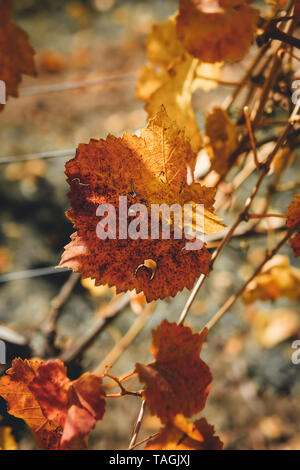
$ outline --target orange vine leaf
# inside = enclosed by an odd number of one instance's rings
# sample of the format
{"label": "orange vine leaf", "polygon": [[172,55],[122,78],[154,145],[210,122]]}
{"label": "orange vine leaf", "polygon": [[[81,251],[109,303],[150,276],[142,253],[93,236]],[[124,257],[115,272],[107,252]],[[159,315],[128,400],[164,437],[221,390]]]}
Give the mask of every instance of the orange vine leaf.
{"label": "orange vine leaf", "polygon": [[[300,193],[299,193],[294,196],[294,199],[291,204],[290,204],[286,213],[287,221],[286,223],[287,227],[291,228],[295,226],[300,223]],[[296,257],[300,256],[300,232],[299,232],[293,237],[289,239],[290,243],[294,252],[295,257]]]}
{"label": "orange vine leaf", "polygon": [[140,381],[146,384],[145,393],[145,398],[152,413],[158,416],[163,423],[171,422],[177,414],[182,414],[188,418],[204,409],[212,378],[209,368],[200,358],[200,353],[207,333],[206,329],[200,334],[193,334],[189,327],[177,325],[164,320],[152,334],[153,338],[151,352],[156,361],[147,365],[136,363],[136,370]]}
{"label": "orange vine leaf", "polygon": [[238,144],[238,137],[237,128],[230,119],[227,112],[216,106],[208,115],[206,119],[206,126],[205,130],[206,134],[209,138],[210,144],[208,148],[208,153],[211,160],[211,168],[221,175],[224,175],[228,172],[232,165],[230,159],[231,154],[236,148]]}
{"label": "orange vine leaf", "polygon": [[43,449],[55,450],[62,449],[85,449],[87,445],[87,437],[97,422],[102,420],[105,410],[105,393],[102,386],[102,377],[89,373],[84,374],[76,380],[72,381],[67,377],[66,368],[60,360],[45,362],[38,360],[22,360],[18,358],[13,361],[12,368],[8,370],[6,375],[0,378],[0,395],[7,401],[9,413],[24,420],[30,428],[39,447]]}
{"label": "orange vine leaf", "polygon": [[174,422],[168,424],[162,429],[157,437],[149,442],[145,448],[145,450],[223,450],[223,444],[219,438],[213,433],[215,432],[214,427],[208,424],[205,418],[202,418],[194,422],[187,422],[185,418],[181,415],[177,415],[174,419]]}
{"label": "orange vine leaf", "polygon": [[[29,43],[27,34],[10,20],[13,9],[13,0],[0,0],[0,79],[5,83],[6,89],[6,97],[10,96],[17,97],[18,95],[18,87],[22,78],[22,74],[33,76],[37,75],[34,62],[34,50]],[[4,104],[0,104],[0,111],[4,108]]]}
{"label": "orange vine leaf", "polygon": [[177,36],[182,42],[187,51],[192,55],[206,62],[218,62],[223,60],[234,61],[241,59],[247,53],[256,30],[256,25],[258,18],[258,11],[250,6],[246,0],[215,0],[211,1],[203,0],[180,0],[180,6],[179,13],[177,17]]}
{"label": "orange vine leaf", "polygon": [[[109,135],[106,140],[91,140],[89,144],[80,144],[77,150],[76,157],[66,164],[66,173],[71,190],[69,194],[71,209],[66,213],[77,229],[70,244],[66,246],[59,267],[68,267],[86,277],[95,278],[95,285],[107,284],[116,287],[117,293],[135,289],[137,293],[143,291],[148,301],[175,295],[185,287],[191,288],[196,278],[202,273],[206,274],[209,270],[210,255],[205,246],[198,250],[184,250],[186,241],[184,233],[182,239],[174,239],[172,232],[170,238],[151,238],[151,204],[180,204],[181,208],[186,203],[204,204],[202,233],[218,232],[224,228],[219,219],[213,212],[215,189],[206,187],[194,182],[187,184],[187,174],[193,175],[197,155],[192,150],[183,130],[170,120],[163,106],[158,113],[141,132],[140,137],[126,133],[120,138]],[[143,209],[147,208],[146,215],[142,214],[142,223],[146,223],[148,235],[144,238],[133,239],[126,234],[124,239],[119,236],[119,223],[122,219],[128,229],[131,218],[126,215],[132,204],[143,204]],[[108,218],[108,232],[115,224],[115,232],[104,239],[99,239],[96,232],[99,219],[96,214],[98,206],[104,204],[110,204],[116,211]],[[145,267],[145,260],[151,260],[156,267],[155,272]],[[125,213],[121,214],[119,197],[125,197]]]}

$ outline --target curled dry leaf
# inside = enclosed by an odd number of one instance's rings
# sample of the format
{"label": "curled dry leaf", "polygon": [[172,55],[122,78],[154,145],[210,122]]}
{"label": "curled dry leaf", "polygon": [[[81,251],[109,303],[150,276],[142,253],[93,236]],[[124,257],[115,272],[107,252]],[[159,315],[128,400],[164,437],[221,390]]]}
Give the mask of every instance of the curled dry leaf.
{"label": "curled dry leaf", "polygon": [[174,16],[162,23],[154,25],[148,36],[147,42],[148,64],[141,69],[136,91],[139,98],[146,102],[145,108],[149,119],[153,118],[159,110],[163,103],[167,112],[177,123],[181,127],[185,129],[186,135],[190,140],[192,149],[196,152],[202,147],[202,138],[192,105],[192,95],[199,87],[208,91],[218,86],[215,81],[202,79],[206,76],[210,79],[219,78],[221,68],[221,64],[201,64],[185,51],[176,36]]}
{"label": "curled dry leaf", "polygon": [[46,362],[35,360],[27,360],[15,359],[12,364],[12,368],[8,370],[6,375],[0,377],[0,395],[7,401],[9,413],[24,420],[30,428],[40,448],[56,450],[61,449],[85,449],[87,445],[87,439],[88,435],[98,421],[102,420],[105,410],[105,393],[102,387],[102,377],[89,373],[84,374],[76,380],[72,381],[67,377],[65,365],[59,360]]}
{"label": "curled dry leaf", "polygon": [[286,297],[292,300],[297,300],[300,296],[300,270],[290,266],[289,260],[286,256],[276,255],[267,263],[262,271],[247,287],[243,295],[243,300],[247,305],[257,300],[267,301],[268,300],[275,300],[282,297]]}
{"label": "curled dry leaf", "polygon": [[189,327],[181,326],[164,320],[152,334],[153,338],[151,352],[156,361],[147,365],[136,363],[136,371],[140,381],[146,385],[145,392],[145,398],[152,414],[158,416],[163,423],[172,422],[176,415],[181,414],[188,418],[204,409],[212,378],[209,368],[200,358],[200,353],[207,333],[206,329],[200,334],[193,334]]}
{"label": "curled dry leaf", "polygon": [[152,280],[154,278],[157,267],[157,263],[153,260],[149,259],[145,260],[144,261],[141,265],[140,264],[137,268],[135,272],[135,276],[137,276],[139,268],[140,269],[146,268],[145,269],[150,271],[150,280]]}
{"label": "curled dry leaf", "polygon": [[[116,286],[117,293],[135,289],[137,293],[143,291],[148,301],[175,295],[185,287],[191,288],[196,278],[201,274],[209,271],[210,254],[204,246],[198,250],[184,250],[186,242],[184,237],[178,240],[171,235],[170,239],[154,239],[150,237],[151,230],[151,204],[171,204],[176,203],[182,206],[190,201],[204,205],[204,233],[218,232],[224,228],[218,217],[212,214],[215,190],[196,183],[187,186],[187,171],[193,174],[196,158],[185,135],[167,115],[163,107],[156,116],[141,133],[141,137],[125,133],[121,139],[110,135],[104,140],[91,140],[89,144],[81,144],[77,150],[76,157],[66,164],[66,172],[71,190],[69,194],[71,208],[66,214],[73,222],[78,232],[72,236],[72,241],[66,248],[59,267],[66,267],[96,280],[95,285],[107,284]],[[132,204],[137,203],[144,206],[141,214],[141,224],[147,224],[149,238],[145,239],[120,238],[117,230],[104,240],[97,237],[96,229],[99,222],[96,212],[100,204],[110,204],[116,212],[108,217],[109,230],[117,220],[124,225],[127,231],[129,218],[123,217],[119,209],[119,196],[125,196],[125,215]],[[155,275],[148,269],[136,269],[144,264],[144,260],[152,260],[156,265]]]}
{"label": "curled dry leaf", "polygon": [[256,25],[258,18],[258,11],[247,4],[247,0],[215,0],[211,3],[206,0],[180,0],[180,6],[179,13],[176,19],[176,29],[178,38],[182,41],[184,48],[192,55],[203,61],[212,63],[219,62],[224,60],[233,61],[239,60],[247,53],[256,30]]}
{"label": "curled dry leaf", "polygon": [[145,448],[145,450],[222,450],[223,444],[217,435],[216,437],[214,427],[208,424],[205,418],[202,418],[194,422],[189,422],[181,415],[177,415],[174,419],[173,423],[169,423],[162,429],[157,437],[149,442]]}
{"label": "curled dry leaf", "polygon": [[[29,43],[27,34],[20,29],[20,28],[10,21],[13,9],[13,0],[0,0],[0,80],[4,81],[6,88],[6,97],[10,96],[17,97],[18,95],[18,87],[22,78],[22,74],[33,76],[36,76],[36,71],[33,56],[34,58],[34,51]],[[3,109],[4,105],[0,105],[0,111]]]}
{"label": "curled dry leaf", "polygon": [[221,175],[224,175],[228,172],[232,165],[230,158],[232,152],[236,149],[238,142],[238,138],[237,129],[230,119],[226,111],[217,107],[207,116],[206,123],[206,127],[205,131],[210,140],[210,144],[208,148],[208,153],[211,160],[211,168]]}
{"label": "curled dry leaf", "polygon": [[[300,223],[300,194],[296,194],[285,215],[286,215],[287,220],[286,225],[290,228],[294,227]],[[300,256],[300,231],[298,231],[298,233],[293,237],[289,240],[291,245],[294,252],[295,257],[296,257]]]}

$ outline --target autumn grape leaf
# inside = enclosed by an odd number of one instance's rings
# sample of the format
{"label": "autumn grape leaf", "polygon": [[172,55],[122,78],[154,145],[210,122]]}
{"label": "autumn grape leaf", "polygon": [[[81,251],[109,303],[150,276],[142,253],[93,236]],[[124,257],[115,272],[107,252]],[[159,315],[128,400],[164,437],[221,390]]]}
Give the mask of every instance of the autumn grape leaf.
{"label": "autumn grape leaf", "polygon": [[[198,250],[185,250],[185,236],[181,239],[150,239],[150,229],[148,238],[143,239],[121,238],[117,236],[113,238],[99,239],[96,233],[96,228],[100,218],[95,215],[99,204],[111,204],[116,210],[117,220],[120,216],[119,197],[127,196],[126,211],[134,203],[143,204],[149,211],[149,218],[145,216],[150,228],[151,224],[151,204],[170,204],[177,203],[182,206],[189,201],[204,205],[204,233],[218,232],[224,228],[218,217],[213,214],[213,208],[215,189],[202,186],[196,183],[187,184],[187,172],[192,177],[195,165],[196,157],[182,131],[167,115],[163,107],[156,116],[141,133],[140,137],[126,133],[120,138],[109,135],[106,140],[91,140],[89,144],[80,144],[77,150],[76,157],[66,164],[66,173],[71,190],[69,194],[71,209],[66,213],[78,231],[73,235],[71,243],[66,247],[59,267],[68,267],[86,277],[95,278],[95,285],[115,285],[118,292],[136,289],[137,293],[143,291],[148,301],[175,295],[185,287],[191,288],[196,278],[202,273],[208,273],[210,256],[205,246]],[[143,265],[145,260],[153,260],[156,266],[155,276],[149,275],[148,268],[137,269]]]}
{"label": "autumn grape leaf", "polygon": [[[13,8],[13,0],[0,0],[0,79],[6,84],[6,96],[18,97],[18,87],[22,78],[22,74],[33,76],[36,76],[36,71],[33,57],[35,52],[29,43],[27,34],[11,21],[10,20]],[[0,111],[5,106],[0,104]]]}
{"label": "autumn grape leaf", "polygon": [[24,420],[30,428],[40,448],[45,449],[85,449],[87,445],[87,436],[94,427],[97,421],[102,420],[105,410],[105,394],[102,387],[102,377],[87,373],[83,374],[79,379],[72,381],[67,377],[65,365],[60,360],[45,362],[34,360],[27,360],[15,359],[12,364],[12,368],[8,370],[6,375],[0,377],[0,395],[7,401],[9,413]]}
{"label": "autumn grape leaf", "polygon": [[237,147],[238,141],[237,129],[230,119],[226,111],[217,107],[207,116],[206,123],[206,128],[205,130],[206,134],[209,138],[210,143],[208,149],[208,153],[211,160],[211,168],[221,175],[225,175],[231,167],[230,157],[232,153]]}
{"label": "autumn grape leaf", "polygon": [[286,224],[288,228],[294,227],[298,224],[300,223],[300,193],[294,196],[294,200],[292,202],[289,206],[286,214],[287,220]]}
{"label": "autumn grape leaf", "polygon": [[292,300],[297,300],[300,296],[300,270],[290,266],[289,260],[286,256],[276,255],[270,261],[266,263],[261,273],[257,275],[247,287],[243,295],[243,301],[247,304],[252,303],[258,299],[264,301],[271,300],[275,300],[282,297],[286,297]]}
{"label": "autumn grape leaf", "polygon": [[295,235],[296,236],[290,238],[290,243],[294,252],[295,257],[296,257],[300,256],[300,233],[299,233]]}
{"label": "autumn grape leaf", "polygon": [[[286,224],[288,228],[296,227],[300,222],[300,194],[296,194],[285,215],[287,219]],[[298,231],[298,233],[294,236],[289,239],[290,243],[294,252],[295,257],[296,257],[300,256],[300,231]]]}
{"label": "autumn grape leaf", "polygon": [[147,42],[148,64],[141,69],[136,90],[138,98],[146,102],[145,109],[150,120],[155,116],[163,103],[167,112],[177,123],[180,127],[185,129],[186,135],[190,140],[192,149],[196,152],[202,147],[202,138],[192,105],[192,95],[199,87],[208,91],[216,87],[217,83],[212,78],[219,78],[221,68],[221,64],[201,64],[183,49],[176,36],[174,17],[170,17],[162,24],[155,24],[148,36]]}
{"label": "autumn grape leaf", "polygon": [[215,436],[214,432],[214,427],[208,424],[205,418],[202,418],[194,422],[187,422],[183,415],[177,415],[174,419],[173,423],[169,423],[163,428],[161,430],[157,437],[149,442],[144,450],[222,450],[223,445],[218,436]]}
{"label": "autumn grape leaf", "polygon": [[200,353],[207,333],[206,329],[200,334],[193,334],[189,327],[181,326],[164,320],[152,334],[153,338],[151,352],[156,361],[147,365],[136,363],[136,371],[140,381],[146,385],[144,393],[151,412],[159,417],[163,423],[172,422],[178,413],[188,418],[204,409],[212,378],[209,368],[200,358]]}
{"label": "autumn grape leaf", "polygon": [[182,41],[184,48],[192,55],[205,62],[213,63],[225,60],[230,61],[235,61],[240,59],[247,53],[256,30],[256,25],[258,18],[258,11],[250,6],[246,0],[216,0],[212,1],[202,0],[180,0],[180,4],[179,13],[176,19],[176,29],[178,38]]}

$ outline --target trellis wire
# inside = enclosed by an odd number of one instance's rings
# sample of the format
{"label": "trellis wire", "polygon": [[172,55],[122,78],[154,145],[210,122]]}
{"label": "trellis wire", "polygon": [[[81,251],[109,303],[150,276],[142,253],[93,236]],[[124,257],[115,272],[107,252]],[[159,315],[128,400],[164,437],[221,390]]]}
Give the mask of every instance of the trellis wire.
{"label": "trellis wire", "polygon": [[6,282],[20,280],[29,279],[37,277],[55,274],[59,274],[64,272],[71,271],[67,268],[62,268],[56,269],[55,265],[49,267],[39,268],[26,270],[17,272],[8,273],[0,275],[0,284]]}
{"label": "trellis wire", "polygon": [[74,90],[103,84],[116,82],[121,81],[131,81],[136,79],[137,75],[136,73],[128,73],[126,74],[122,74],[104,77],[95,78],[87,80],[78,81],[36,86],[25,88],[21,88],[19,94],[20,97],[30,96],[70,90]]}

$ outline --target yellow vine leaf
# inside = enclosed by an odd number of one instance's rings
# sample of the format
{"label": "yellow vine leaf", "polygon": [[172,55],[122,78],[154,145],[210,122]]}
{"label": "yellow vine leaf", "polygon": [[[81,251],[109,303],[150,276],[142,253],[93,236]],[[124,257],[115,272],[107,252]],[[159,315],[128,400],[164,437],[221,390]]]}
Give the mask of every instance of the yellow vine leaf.
{"label": "yellow vine leaf", "polygon": [[243,300],[247,305],[257,300],[267,301],[268,300],[274,300],[283,297],[293,300],[300,298],[300,270],[291,266],[290,265],[289,260],[286,256],[276,255],[268,262],[266,264],[263,270],[247,287],[243,295]]}
{"label": "yellow vine leaf", "polygon": [[193,151],[197,152],[202,147],[202,138],[192,105],[192,94],[199,88],[209,91],[217,86],[216,80],[206,80],[202,77],[219,79],[222,64],[201,64],[183,49],[176,37],[175,21],[172,16],[162,24],[155,25],[149,35],[147,42],[148,64],[141,69],[136,91],[138,98],[146,102],[145,108],[149,120],[155,116],[163,103],[167,112],[177,123],[181,127],[185,129],[186,135],[190,140]]}

